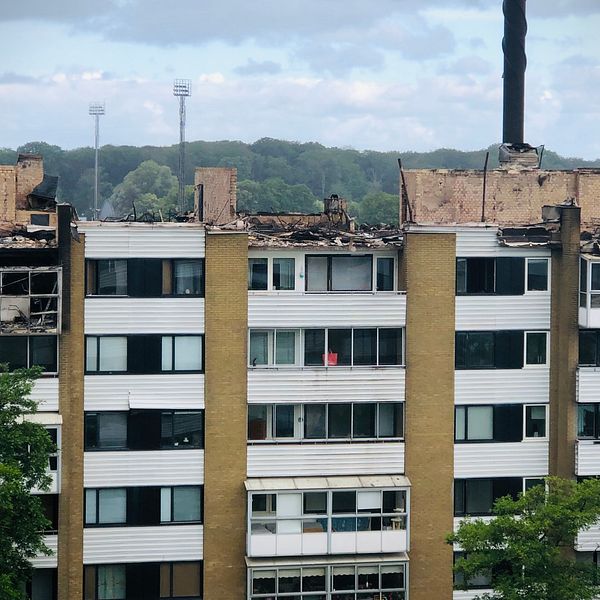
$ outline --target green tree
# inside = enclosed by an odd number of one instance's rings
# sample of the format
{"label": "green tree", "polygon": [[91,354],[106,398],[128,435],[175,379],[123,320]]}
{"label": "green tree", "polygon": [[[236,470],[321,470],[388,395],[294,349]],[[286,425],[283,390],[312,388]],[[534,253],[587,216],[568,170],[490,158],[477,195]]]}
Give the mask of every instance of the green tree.
{"label": "green tree", "polygon": [[466,556],[457,560],[454,569],[463,583],[460,587],[468,590],[468,581],[477,576],[491,576],[492,593],[479,595],[479,599],[502,600],[591,600],[600,594],[600,578],[593,565],[576,560],[573,553],[574,541],[578,531],[587,529],[600,519],[600,479],[585,480],[580,483],[552,477],[546,479],[546,485],[535,486],[515,500],[510,497],[500,498],[494,505],[494,518],[488,522],[479,519],[462,521],[457,531],[447,537],[448,542],[459,544]]}
{"label": "green tree", "polygon": [[0,598],[8,600],[19,600],[24,597],[21,591],[30,574],[29,560],[41,553],[50,554],[43,541],[43,530],[48,528],[49,523],[45,517],[40,500],[30,493],[32,489],[47,490],[50,482],[47,472],[49,454],[56,449],[43,425],[22,419],[24,414],[37,412],[36,402],[29,397],[35,379],[41,372],[40,368],[21,369],[8,373],[4,364],[0,373]]}
{"label": "green tree", "polygon": [[366,195],[360,203],[358,203],[359,219],[362,223],[375,224],[390,224],[397,225],[399,221],[399,200],[398,196],[384,192],[374,192]]}
{"label": "green tree", "polygon": [[300,184],[294,185],[289,185],[279,178],[271,178],[261,183],[254,181],[246,180],[238,183],[238,210],[249,212],[298,212],[309,213],[322,210],[317,199],[306,186]]}
{"label": "green tree", "polygon": [[125,215],[131,213],[135,207],[137,214],[152,210],[167,212],[176,208],[177,200],[178,180],[172,173],[169,167],[160,165],[153,160],[143,161],[136,169],[126,174],[121,184],[116,186],[110,199],[117,214]]}

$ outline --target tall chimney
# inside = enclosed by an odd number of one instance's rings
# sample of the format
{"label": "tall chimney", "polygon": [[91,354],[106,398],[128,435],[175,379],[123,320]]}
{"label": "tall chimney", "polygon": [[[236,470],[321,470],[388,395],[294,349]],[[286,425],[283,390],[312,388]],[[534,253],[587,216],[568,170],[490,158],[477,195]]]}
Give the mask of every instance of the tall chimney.
{"label": "tall chimney", "polygon": [[525,73],[527,62],[525,51],[525,39],[527,31],[526,8],[526,0],[503,0],[504,26],[504,36],[502,44],[504,53],[503,138],[503,144],[522,144],[524,140],[524,108],[525,86]]}

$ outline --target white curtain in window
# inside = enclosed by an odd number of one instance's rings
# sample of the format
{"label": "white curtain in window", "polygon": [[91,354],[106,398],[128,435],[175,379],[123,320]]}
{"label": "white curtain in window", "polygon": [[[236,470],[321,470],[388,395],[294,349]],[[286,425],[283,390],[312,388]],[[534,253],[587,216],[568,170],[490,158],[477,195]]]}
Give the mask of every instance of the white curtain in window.
{"label": "white curtain in window", "polygon": [[489,406],[482,407],[469,407],[468,420],[468,439],[484,439],[493,439],[493,407]]}
{"label": "white curtain in window", "polygon": [[379,512],[381,509],[381,491],[358,491],[357,494],[357,506],[358,510],[371,510],[374,512]]}
{"label": "white curtain in window", "polygon": [[126,523],[126,489],[103,489],[99,491],[99,523]]}
{"label": "white curtain in window", "polygon": [[325,256],[309,256],[306,260],[307,280],[306,287],[307,291],[327,291],[327,270],[328,258]]}
{"label": "white curtain in window", "polygon": [[199,336],[177,336],[174,338],[175,346],[175,363],[174,368],[179,371],[184,370],[201,370],[202,366],[202,338]]}
{"label": "white curtain in window", "polygon": [[250,331],[250,347],[249,364],[252,366],[268,364],[268,356],[269,332],[265,331]]}
{"label": "white curtain in window", "polygon": [[127,371],[127,337],[100,337],[100,348],[99,371]]}
{"label": "white curtain in window", "polygon": [[353,256],[340,256],[331,258],[331,287],[332,291],[368,291],[372,289],[372,264],[371,257]]}
{"label": "white curtain in window", "polygon": [[285,365],[291,365],[295,364],[295,356],[296,334],[294,331],[277,331],[276,336],[276,364]]}

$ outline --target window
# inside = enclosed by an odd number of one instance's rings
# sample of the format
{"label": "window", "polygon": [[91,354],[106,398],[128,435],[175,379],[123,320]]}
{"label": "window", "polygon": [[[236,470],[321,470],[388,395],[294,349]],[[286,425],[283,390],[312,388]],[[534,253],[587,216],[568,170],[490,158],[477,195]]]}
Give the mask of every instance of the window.
{"label": "window", "polygon": [[546,405],[525,405],[525,438],[546,438]]}
{"label": "window", "polygon": [[584,366],[600,366],[600,343],[600,330],[579,330],[579,365]]}
{"label": "window", "polygon": [[577,437],[580,439],[600,439],[600,403],[580,403],[577,405],[578,409],[578,416]]}
{"label": "window", "polygon": [[129,259],[111,259],[87,260],[86,282],[88,295],[111,296],[148,297],[159,297],[167,295],[188,296],[204,296],[204,259],[186,259],[131,258]]}
{"label": "window", "polygon": [[49,471],[55,473],[58,471],[59,457],[59,432],[58,427],[46,427],[46,430],[54,446],[54,450],[49,456]]}
{"label": "window", "polygon": [[249,339],[249,366],[291,366],[297,364],[298,356],[297,345],[299,342],[299,332],[292,330],[250,330]]}
{"label": "window", "polygon": [[174,563],[162,563],[160,566],[160,599],[189,598],[199,598],[202,594],[202,562],[176,562]]}
{"label": "window", "polygon": [[56,373],[58,369],[57,344],[57,336],[47,335],[41,335],[39,336],[0,336],[0,363],[6,363],[11,371],[16,369],[34,366],[39,366],[43,368],[45,373]]}
{"label": "window", "polygon": [[579,306],[583,308],[587,308],[587,292],[588,288],[587,281],[587,266],[589,262],[580,257],[580,287],[579,302]]}
{"label": "window", "polygon": [[86,526],[95,525],[104,525],[125,524],[127,520],[126,514],[127,504],[127,496],[125,488],[105,488],[101,489],[85,489],[85,522]]}
{"label": "window", "polygon": [[248,258],[248,290],[268,290],[268,258]]}
{"label": "window", "polygon": [[161,500],[160,519],[161,523],[182,522],[202,522],[202,488],[199,486],[180,486],[178,487],[165,487],[161,488]]}
{"label": "window", "polygon": [[272,285],[274,290],[295,290],[295,258],[273,258],[273,266]]}
{"label": "window", "polygon": [[546,332],[526,332],[525,337],[525,356],[527,365],[547,365],[547,340],[548,336]]}
{"label": "window", "polygon": [[590,308],[596,308],[600,307],[600,262],[590,262],[591,277],[590,294]]}
{"label": "window", "polygon": [[394,272],[395,262],[394,258],[388,257],[377,258],[377,291],[394,291]]}
{"label": "window", "polygon": [[170,372],[201,372],[203,367],[203,336],[187,335],[167,336],[145,335],[115,336],[86,336],[86,373],[103,373],[112,374],[121,373],[148,374]]}
{"label": "window", "polygon": [[373,264],[372,255],[306,255],[306,291],[313,292],[328,292],[372,291],[373,287]]}
{"label": "window", "polygon": [[[456,332],[455,352],[456,362],[456,369],[519,369],[524,367],[524,331],[488,331]],[[539,359],[540,346],[533,343],[537,340],[532,340],[532,359]]]}
{"label": "window", "polygon": [[472,258],[457,258],[456,269],[456,291],[457,295],[474,294],[521,295],[525,293],[525,259],[517,257],[501,257],[497,258],[487,257],[474,257]]}
{"label": "window", "polygon": [[58,529],[58,506],[59,494],[40,494],[35,496],[40,500],[45,518],[48,520],[48,526],[43,533],[48,534],[57,533]]}
{"label": "window", "polygon": [[402,439],[403,435],[403,403],[397,402],[387,403],[332,403],[328,404],[314,403],[301,405],[279,404],[274,405],[252,404],[248,406],[248,440],[253,441],[282,440],[324,440]]}
{"label": "window", "polygon": [[36,568],[31,571],[31,578],[26,587],[25,591],[27,599],[36,600],[57,600],[57,568]]}
{"label": "window", "polygon": [[[491,572],[483,572],[473,577],[467,581],[466,586],[469,589],[481,589],[490,588],[492,584],[492,577]],[[461,589],[465,584],[464,574],[458,572],[454,572],[453,577],[454,584],[456,588]],[[462,552],[453,552],[453,561],[455,565],[462,559],[466,559],[466,553]]]}
{"label": "window", "polygon": [[142,450],[175,449],[187,449],[202,448],[204,440],[204,411],[173,411],[133,410],[129,412],[86,412],[85,417],[85,450],[117,450],[121,449]]}
{"label": "window", "polygon": [[523,405],[519,404],[510,405],[504,404],[500,405],[483,405],[455,406],[455,442],[512,442],[523,441]]}
{"label": "window", "polygon": [[121,600],[126,598],[126,570],[125,565],[98,565],[96,573],[96,591],[98,600]]}
{"label": "window", "polygon": [[[354,564],[330,566],[305,566],[251,570],[250,585],[250,600],[257,600],[261,598],[271,600],[288,598],[299,599],[302,592],[302,597],[318,600],[332,599],[337,600],[354,599],[358,590],[358,597],[367,600],[380,597],[386,600],[403,600],[405,596],[405,565],[401,563],[382,563],[380,564]],[[327,587],[327,581],[332,582]]]}
{"label": "window", "polygon": [[523,488],[523,478],[509,478],[467,479],[455,479],[454,486],[454,516],[479,515],[487,515],[492,514],[493,505],[495,501],[501,497],[508,495],[516,499]]}
{"label": "window", "polygon": [[549,263],[548,259],[537,259],[529,258],[527,261],[527,291],[548,291],[548,271]]}

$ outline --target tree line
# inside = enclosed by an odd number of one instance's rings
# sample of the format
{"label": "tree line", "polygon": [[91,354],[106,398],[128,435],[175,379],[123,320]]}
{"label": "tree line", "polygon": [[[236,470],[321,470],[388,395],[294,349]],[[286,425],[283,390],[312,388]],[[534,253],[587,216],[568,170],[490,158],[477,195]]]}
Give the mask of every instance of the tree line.
{"label": "tree line", "polygon": [[[399,183],[398,158],[406,169],[424,168],[483,169],[486,152],[490,152],[489,169],[497,166],[497,146],[474,151],[462,151],[444,148],[425,153],[360,151],[348,148],[326,147],[315,142],[303,143],[264,138],[250,144],[237,141],[191,142],[186,144],[185,191],[190,198],[193,192],[194,169],[198,166],[236,167],[238,172],[238,208],[243,211],[310,212],[321,210],[321,199],[335,193],[348,200],[351,214],[364,223],[397,223]],[[178,146],[107,146],[100,149],[99,192],[102,202],[109,199],[117,215],[124,216],[135,210],[139,214],[148,211],[166,213],[176,208],[177,191]],[[59,176],[59,200],[73,204],[81,216],[90,216],[94,189],[94,149],[87,147],[68,150],[43,142],[29,142],[16,149],[0,148],[0,164],[14,164],[18,152],[42,154],[46,173]],[[578,167],[600,167],[600,160],[592,161],[562,157],[551,151],[544,151],[543,167],[551,169],[572,169]]]}

